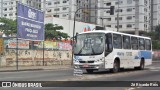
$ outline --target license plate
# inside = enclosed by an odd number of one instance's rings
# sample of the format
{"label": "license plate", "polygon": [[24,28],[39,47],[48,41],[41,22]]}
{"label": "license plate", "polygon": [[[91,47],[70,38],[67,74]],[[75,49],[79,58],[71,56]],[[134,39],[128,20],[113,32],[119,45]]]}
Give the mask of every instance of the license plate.
{"label": "license plate", "polygon": [[88,64],[84,64],[83,67],[88,67]]}

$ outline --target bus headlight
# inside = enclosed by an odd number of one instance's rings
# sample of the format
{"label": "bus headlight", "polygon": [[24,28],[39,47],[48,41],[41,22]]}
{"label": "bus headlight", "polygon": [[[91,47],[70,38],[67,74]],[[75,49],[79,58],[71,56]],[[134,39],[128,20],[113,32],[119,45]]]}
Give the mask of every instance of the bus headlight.
{"label": "bus headlight", "polygon": [[74,68],[77,69],[80,67],[77,65],[75,65]]}

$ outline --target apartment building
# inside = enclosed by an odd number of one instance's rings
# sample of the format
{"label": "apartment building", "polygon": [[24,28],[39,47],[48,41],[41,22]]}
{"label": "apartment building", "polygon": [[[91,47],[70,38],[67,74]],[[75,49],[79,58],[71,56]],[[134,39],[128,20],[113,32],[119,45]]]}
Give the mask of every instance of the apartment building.
{"label": "apartment building", "polygon": [[107,27],[116,28],[118,24],[117,19],[119,20],[119,24],[118,31],[129,33],[130,33],[134,34],[136,31],[137,35],[139,33],[143,33],[145,31],[149,31],[150,25],[150,0],[98,0],[98,7],[101,6],[106,7],[115,6],[115,10],[114,15],[110,15],[110,11],[109,9],[103,10],[98,10],[98,17],[97,24],[103,25]]}
{"label": "apartment building", "polygon": [[74,18],[75,13],[78,8],[85,8],[87,9],[82,9],[78,10],[78,12],[76,14],[76,21],[79,21],[89,23],[96,23],[96,18],[97,14],[96,12],[98,11],[94,10],[89,10],[89,8],[94,7],[95,7],[97,3],[96,1],[98,0],[47,0],[46,3],[46,16],[49,17],[56,17],[60,18],[65,19],[73,20]]}
{"label": "apartment building", "polygon": [[160,0],[151,0],[151,7],[152,5],[151,10],[151,30],[154,30],[156,25],[159,25],[160,23]]}
{"label": "apartment building", "polygon": [[43,0],[1,0],[0,3],[0,17],[3,17],[15,20],[16,18],[17,12],[16,14],[17,10],[17,2],[20,2],[31,6],[32,7],[39,9],[42,9],[43,7]]}

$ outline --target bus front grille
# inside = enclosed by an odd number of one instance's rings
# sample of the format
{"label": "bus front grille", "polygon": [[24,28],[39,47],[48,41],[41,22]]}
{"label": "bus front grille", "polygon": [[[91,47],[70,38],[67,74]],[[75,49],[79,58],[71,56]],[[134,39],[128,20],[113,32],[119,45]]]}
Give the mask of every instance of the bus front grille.
{"label": "bus front grille", "polygon": [[78,61],[81,63],[94,63],[94,61]]}

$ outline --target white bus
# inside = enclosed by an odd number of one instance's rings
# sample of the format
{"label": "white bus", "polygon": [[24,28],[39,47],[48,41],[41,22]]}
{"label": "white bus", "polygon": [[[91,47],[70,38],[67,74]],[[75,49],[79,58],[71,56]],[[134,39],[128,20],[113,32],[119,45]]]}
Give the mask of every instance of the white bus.
{"label": "white bus", "polygon": [[152,47],[151,38],[142,36],[128,34],[117,32],[111,31],[107,31],[97,30],[99,31],[94,31],[84,32],[77,35],[76,36],[76,42],[74,45],[74,55],[73,59],[74,67],[75,68],[85,69],[88,73],[92,73],[95,70],[104,70],[108,69],[114,73],[118,72],[120,69],[131,68],[140,69],[140,70],[144,69],[144,66],[152,64]]}

